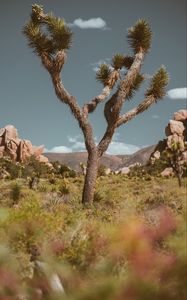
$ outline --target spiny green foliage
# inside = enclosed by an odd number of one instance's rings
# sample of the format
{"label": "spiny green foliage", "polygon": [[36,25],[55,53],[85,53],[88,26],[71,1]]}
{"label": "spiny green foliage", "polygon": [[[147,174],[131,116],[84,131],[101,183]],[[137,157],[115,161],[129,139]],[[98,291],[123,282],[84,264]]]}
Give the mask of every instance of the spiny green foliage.
{"label": "spiny green foliage", "polygon": [[137,22],[134,26],[129,29],[128,30],[128,36],[127,34],[128,41],[130,45],[133,49],[136,54],[141,48],[145,54],[146,53],[149,51],[151,45],[151,41],[152,33],[148,23],[145,20],[141,19],[137,21]]}
{"label": "spiny green foliage", "polygon": [[151,81],[150,86],[147,90],[146,92],[146,96],[154,95],[155,99],[161,99],[165,96],[166,92],[166,90],[165,90],[169,80],[169,76],[164,66],[161,66],[161,67],[154,75]]}
{"label": "spiny green foliage", "polygon": [[96,77],[97,81],[101,82],[104,85],[106,85],[111,73],[111,71],[110,67],[106,64],[101,64],[99,67],[99,69],[96,74]]}
{"label": "spiny green foliage", "polygon": [[133,85],[132,85],[128,94],[127,97],[128,100],[131,100],[135,93],[140,87],[142,83],[144,80],[144,76],[140,74],[139,73],[133,83]]}
{"label": "spiny green foliage", "polygon": [[120,54],[117,54],[113,56],[112,62],[112,66],[115,70],[122,69],[124,66],[127,70],[128,69],[130,68],[132,64],[134,59],[133,57]]}
{"label": "spiny green foliage", "polygon": [[[69,28],[65,24],[63,20],[52,15],[53,14],[44,15],[42,6],[34,5],[32,7],[31,20],[24,26],[23,32],[26,36],[29,42],[29,46],[34,49],[37,54],[41,54],[41,52],[46,52],[52,55],[56,53],[58,50],[69,49],[71,45],[72,33]],[[43,25],[47,32],[43,32]]]}
{"label": "spiny green foliage", "polygon": [[15,182],[12,186],[11,193],[11,197],[13,201],[13,204],[17,204],[21,196],[21,188],[22,188],[20,184],[16,183]]}
{"label": "spiny green foliage", "polygon": [[116,54],[116,56],[115,54],[112,60],[112,67],[116,70],[120,69],[124,67],[124,64],[125,56],[120,54]]}
{"label": "spiny green foliage", "polygon": [[30,21],[29,23],[25,25],[24,29],[24,33],[26,36],[28,40],[28,45],[35,50],[33,51],[37,53],[35,54],[39,54],[42,52],[46,52],[52,54],[54,54],[55,50],[53,46],[52,40],[48,38],[47,37],[44,33],[42,33],[40,29],[40,25]]}
{"label": "spiny green foliage", "polygon": [[43,14],[43,6],[41,5],[33,4],[32,7],[31,20],[35,23],[40,23],[41,21],[41,16],[39,15]]}
{"label": "spiny green foliage", "polygon": [[131,56],[125,56],[124,59],[123,63],[125,68],[128,69],[130,69],[131,66],[134,60],[135,59]]}
{"label": "spiny green foliage", "polygon": [[55,49],[59,50],[64,49],[69,49],[71,45],[72,35],[72,33],[70,29],[65,25],[64,20],[56,17],[51,14],[47,17],[46,22],[47,26],[48,24],[48,29],[51,35]]}

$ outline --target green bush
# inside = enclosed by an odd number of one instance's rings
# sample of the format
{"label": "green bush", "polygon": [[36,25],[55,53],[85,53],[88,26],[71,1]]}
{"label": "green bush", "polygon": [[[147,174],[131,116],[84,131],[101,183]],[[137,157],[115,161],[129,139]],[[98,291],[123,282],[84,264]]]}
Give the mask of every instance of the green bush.
{"label": "green bush", "polygon": [[13,204],[18,204],[19,201],[21,197],[21,185],[16,182],[16,183],[13,184],[11,188],[10,194],[12,201],[13,199]]}

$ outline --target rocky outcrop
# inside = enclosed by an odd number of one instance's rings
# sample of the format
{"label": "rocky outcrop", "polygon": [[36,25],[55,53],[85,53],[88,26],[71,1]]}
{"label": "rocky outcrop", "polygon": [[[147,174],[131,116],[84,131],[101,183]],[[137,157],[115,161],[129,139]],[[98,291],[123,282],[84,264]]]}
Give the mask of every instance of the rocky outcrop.
{"label": "rocky outcrop", "polygon": [[161,176],[164,177],[169,177],[173,175],[173,168],[169,167],[166,168],[161,172]]}
{"label": "rocky outcrop", "polygon": [[0,129],[0,157],[7,156],[9,156],[13,161],[18,162],[23,162],[29,158],[29,157],[34,156],[37,160],[46,164],[50,165],[48,159],[43,155],[42,155],[44,148],[44,146],[38,146],[40,147],[33,146],[31,142],[28,140],[20,139],[18,133],[17,129],[13,126],[12,125],[8,125],[3,128]]}
{"label": "rocky outcrop", "polygon": [[184,110],[184,109],[174,113],[173,121],[171,119],[165,129],[166,139],[163,140],[158,143],[154,151],[151,156],[151,161],[154,163],[155,160],[160,158],[160,154],[166,149],[171,149],[173,144],[177,144],[182,152],[183,150],[183,157],[184,161],[187,161],[187,154],[185,151],[185,143],[187,140],[187,110]]}

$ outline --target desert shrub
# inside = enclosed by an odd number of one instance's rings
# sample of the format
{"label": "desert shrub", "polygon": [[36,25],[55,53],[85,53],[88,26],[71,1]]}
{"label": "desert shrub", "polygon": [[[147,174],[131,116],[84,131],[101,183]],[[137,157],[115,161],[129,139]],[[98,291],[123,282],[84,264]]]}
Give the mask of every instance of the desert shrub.
{"label": "desert shrub", "polygon": [[10,195],[11,199],[13,200],[13,204],[17,204],[19,201],[21,197],[21,192],[22,188],[20,184],[16,182],[16,183],[13,184],[11,188]]}
{"label": "desert shrub", "polygon": [[[27,295],[28,300],[37,298],[35,290],[48,288],[41,299],[56,300],[63,299],[68,300],[97,299],[114,300],[129,299],[133,300],[142,299],[154,299],[183,300],[186,296],[186,267],[185,240],[185,216],[186,188],[179,189],[175,177],[168,180],[160,178],[155,178],[151,181],[127,178],[124,182],[124,176],[111,175],[98,180],[97,184],[98,200],[91,207],[83,208],[81,204],[81,198],[82,178],[70,179],[58,179],[55,185],[48,184],[48,179],[43,180],[39,183],[47,186],[47,192],[41,194],[39,190],[34,191],[27,188],[22,180],[22,191],[19,204],[16,208],[8,207],[5,214],[0,210],[0,297],[10,296],[10,287],[6,282],[16,282],[11,296],[12,300],[16,299],[17,293]],[[46,276],[42,273],[39,277],[35,277],[33,257],[49,265],[49,273],[56,270],[63,284],[66,294],[58,295],[52,289]],[[12,182],[2,180],[0,187],[3,197],[10,197]],[[150,223],[147,214],[153,210],[157,217],[157,223]],[[71,199],[64,204],[64,188],[71,192]],[[6,260],[1,251],[4,244],[6,249]],[[2,279],[2,275],[5,269],[7,273],[6,281]],[[55,186],[57,190],[54,193],[50,192]],[[38,249],[34,257],[33,249]],[[11,279],[14,274],[16,281]],[[62,187],[62,194],[58,191]],[[130,291],[134,292],[129,296]]]}
{"label": "desert shrub", "polygon": [[50,172],[51,174],[51,169],[45,164],[44,163],[40,162],[33,156],[32,156],[28,158],[24,165],[23,176],[24,177],[31,177],[34,173],[38,178],[41,177],[46,177]]}
{"label": "desert shrub", "polygon": [[102,202],[104,200],[105,196],[103,191],[101,190],[97,190],[96,192],[95,190],[94,197],[94,203]]}
{"label": "desert shrub", "polygon": [[54,193],[53,194],[49,194],[47,198],[45,199],[44,208],[50,211],[56,211],[54,210],[59,209],[59,205],[60,207],[63,203],[63,198],[58,195],[59,194]]}
{"label": "desert shrub", "polygon": [[43,192],[47,192],[48,188],[48,186],[44,183],[40,183],[38,186],[38,191]]}
{"label": "desert shrub", "polygon": [[22,173],[23,166],[21,166],[23,165],[12,161],[9,157],[2,157],[4,158],[0,158],[0,170],[4,169],[5,170],[10,174],[10,178],[13,179],[15,179],[21,177]]}
{"label": "desert shrub", "polygon": [[57,176],[63,178],[75,178],[77,175],[76,171],[72,169],[68,166],[63,164],[61,164],[58,162],[53,162],[54,173],[56,177]]}
{"label": "desert shrub", "polygon": [[106,168],[103,164],[100,164],[98,170],[98,177],[103,176],[105,176],[105,172]]}
{"label": "desert shrub", "polygon": [[139,165],[135,165],[131,167],[130,166],[130,170],[129,177],[136,177],[143,178],[141,177],[145,176],[146,172],[143,166]]}
{"label": "desert shrub", "polygon": [[66,179],[65,178],[61,184],[60,184],[59,188],[59,192],[62,196],[65,195],[69,194],[70,192],[69,181]]}

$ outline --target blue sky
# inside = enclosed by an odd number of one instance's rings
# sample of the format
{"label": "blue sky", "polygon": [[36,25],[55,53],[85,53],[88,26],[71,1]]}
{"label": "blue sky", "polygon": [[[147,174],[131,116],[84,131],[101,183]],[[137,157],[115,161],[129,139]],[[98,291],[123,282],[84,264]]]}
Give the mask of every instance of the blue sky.
{"label": "blue sky", "polygon": [[[186,91],[178,88],[186,88],[186,5],[185,0],[119,0],[115,1],[109,0],[97,0],[93,1],[87,0],[45,0],[38,3],[43,5],[46,12],[51,11],[58,16],[62,17],[71,26],[74,33],[72,47],[68,54],[67,62],[62,73],[64,85],[77,99],[81,106],[85,102],[101,92],[102,87],[95,79],[95,73],[99,62],[109,62],[115,53],[131,54],[131,50],[126,40],[126,30],[130,27],[140,18],[145,18],[149,23],[153,32],[153,39],[151,51],[146,57],[143,69],[145,73],[151,75],[164,63],[170,75],[169,92],[165,98],[149,110],[118,130],[108,151],[110,153],[131,153],[144,146],[153,144],[164,137],[164,128],[175,111],[186,107]],[[46,149],[65,152],[85,150],[81,132],[68,108],[57,100],[47,72],[43,69],[39,60],[27,46],[27,42],[21,31],[30,14],[32,1],[28,0],[1,0],[0,21],[0,34],[1,38],[0,55],[0,128],[10,123],[18,129],[21,138],[29,139],[35,145],[45,144]],[[90,118],[93,125],[96,139],[98,142],[105,128],[105,121],[103,115],[103,107],[102,104]],[[124,111],[136,105],[143,99],[144,88],[137,93],[132,102],[125,104]]]}

